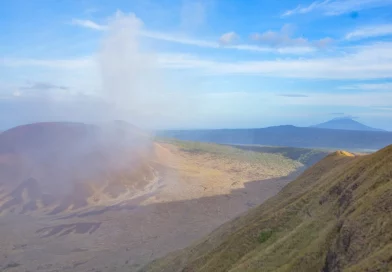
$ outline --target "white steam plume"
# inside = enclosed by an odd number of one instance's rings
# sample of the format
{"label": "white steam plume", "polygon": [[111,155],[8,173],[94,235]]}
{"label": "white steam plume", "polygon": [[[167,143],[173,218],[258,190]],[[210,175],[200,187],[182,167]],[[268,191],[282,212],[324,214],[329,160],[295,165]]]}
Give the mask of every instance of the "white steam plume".
{"label": "white steam plume", "polygon": [[101,73],[102,84],[102,88],[105,99],[113,104],[118,115],[122,119],[139,122],[156,122],[162,112],[168,109],[168,105],[166,99],[164,99],[165,92],[162,81],[159,76],[160,73],[157,61],[153,53],[143,49],[140,39],[140,33],[143,27],[143,22],[132,13],[127,15],[119,11],[110,20],[108,26],[108,30],[103,40],[101,50],[99,53],[98,62]]}

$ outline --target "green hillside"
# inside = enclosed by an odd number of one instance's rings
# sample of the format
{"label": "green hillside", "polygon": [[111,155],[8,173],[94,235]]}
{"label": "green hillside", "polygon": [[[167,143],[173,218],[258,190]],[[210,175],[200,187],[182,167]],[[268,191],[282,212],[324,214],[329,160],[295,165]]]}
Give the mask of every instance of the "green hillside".
{"label": "green hillside", "polygon": [[171,254],[148,265],[142,271],[172,272],[177,271],[267,271],[318,271],[327,272],[350,271],[392,271],[392,145],[371,155],[357,156],[341,151],[329,155],[324,159],[307,170],[298,178],[287,186],[277,195],[258,207],[251,210],[244,215],[220,227],[204,239],[185,249]]}
{"label": "green hillside", "polygon": [[257,162],[258,163],[275,165],[273,164],[288,165],[296,167],[307,167],[312,165],[332,152],[326,150],[306,148],[286,147],[275,147],[251,145],[224,145],[213,143],[205,143],[201,142],[185,141],[169,138],[157,138],[158,141],[173,144],[177,146],[183,151],[197,153],[209,153],[221,156],[225,156],[243,161]]}

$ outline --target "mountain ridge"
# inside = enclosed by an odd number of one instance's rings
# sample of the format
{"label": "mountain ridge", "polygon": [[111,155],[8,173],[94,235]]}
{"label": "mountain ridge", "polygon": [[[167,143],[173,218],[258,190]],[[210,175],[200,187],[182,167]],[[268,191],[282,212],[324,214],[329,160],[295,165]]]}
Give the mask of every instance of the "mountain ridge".
{"label": "mountain ridge", "polygon": [[157,135],[163,137],[175,138],[181,140],[204,142],[209,142],[221,144],[242,144],[257,145],[278,146],[310,148],[347,149],[350,151],[377,150],[383,148],[388,145],[392,144],[392,132],[382,131],[366,131],[344,130],[320,128],[308,127],[297,127],[290,125],[253,129],[242,129],[190,130],[180,130],[158,131]]}
{"label": "mountain ridge", "polygon": [[346,117],[344,118],[335,118],[326,122],[311,126],[312,127],[316,128],[333,129],[344,130],[363,131],[383,131],[385,132],[386,130],[371,127],[354,120],[351,118]]}

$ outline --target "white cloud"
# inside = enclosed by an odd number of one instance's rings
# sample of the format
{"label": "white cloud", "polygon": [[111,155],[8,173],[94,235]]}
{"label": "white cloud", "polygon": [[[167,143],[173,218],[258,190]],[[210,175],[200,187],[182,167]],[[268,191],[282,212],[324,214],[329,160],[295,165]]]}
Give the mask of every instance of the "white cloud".
{"label": "white cloud", "polygon": [[373,106],[372,108],[384,111],[392,111],[392,106]]}
{"label": "white cloud", "polygon": [[325,0],[323,1],[316,1],[307,6],[300,5],[293,9],[288,11],[284,12],[282,16],[288,16],[296,14],[302,14],[309,13],[314,11],[318,11],[330,16],[334,15],[338,15],[355,11],[358,11],[366,9],[381,7],[392,5],[392,0]]}
{"label": "white cloud", "polygon": [[70,59],[39,59],[29,58],[25,59],[21,58],[3,58],[0,63],[2,65],[8,67],[41,67],[59,69],[70,69],[70,70],[82,68],[82,69],[90,67],[94,64],[94,59],[90,56],[78,58]]}
{"label": "white cloud", "polygon": [[235,42],[239,39],[239,36],[234,32],[228,32],[224,34],[219,38],[219,43],[222,45],[229,45]]}
{"label": "white cloud", "polygon": [[292,25],[286,24],[278,31],[274,31],[270,30],[263,33],[255,33],[251,35],[251,39],[253,40],[269,46],[308,46],[308,40],[302,37],[296,38],[292,37],[294,33],[294,28]]}
{"label": "white cloud", "polygon": [[282,97],[297,98],[302,98],[309,97],[309,95],[302,94],[298,93],[284,93],[280,94],[278,94],[276,95]]}
{"label": "white cloud", "polygon": [[210,41],[177,36],[169,34],[154,32],[146,31],[142,31],[141,35],[148,38],[188,45],[206,48],[225,49],[239,50],[244,51],[263,52],[267,53],[290,54],[296,55],[301,54],[307,54],[315,51],[316,49],[310,46],[293,46],[289,47],[285,46],[278,48],[274,48],[270,47],[247,44],[227,44],[224,46],[216,42]]}
{"label": "white cloud", "polygon": [[[157,65],[169,69],[196,70],[202,74],[226,74],[257,75],[267,77],[298,78],[333,79],[353,79],[358,80],[381,79],[388,79],[392,78],[392,42],[386,42],[382,43],[375,43],[364,46],[359,46],[347,49],[339,55],[327,57],[287,58],[272,60],[234,61],[218,61],[212,58],[203,58],[196,55],[184,54],[175,54],[155,53]],[[96,69],[96,63],[93,56],[89,56],[73,59],[19,59],[7,58],[1,60],[0,66],[13,67],[42,67],[52,70],[58,70],[58,75],[67,74],[60,71],[68,70],[76,75],[81,73]],[[259,50],[259,48],[240,48],[245,45],[225,46],[227,47],[240,50]],[[63,81],[55,81],[68,86],[73,86]],[[69,76],[70,80],[78,76]],[[42,78],[37,80],[45,80]],[[368,84],[366,88],[370,88]]]}
{"label": "white cloud", "polygon": [[180,14],[181,21],[181,25],[184,29],[191,30],[195,29],[201,26],[205,23],[206,19],[206,15],[207,5],[208,4],[203,1],[199,0],[183,0],[183,1]]}
{"label": "white cloud", "polygon": [[99,10],[99,8],[93,7],[89,8],[88,8],[83,12],[86,14],[90,16],[91,15],[98,12]]}
{"label": "white cloud", "polygon": [[345,39],[350,40],[357,40],[369,38],[387,36],[392,35],[392,24],[383,24],[385,25],[380,25],[368,26],[357,29],[349,33],[345,36]]}
{"label": "white cloud", "polygon": [[316,47],[320,48],[324,48],[329,46],[334,43],[334,40],[332,38],[326,37],[327,38],[323,38],[319,40],[317,40],[313,42]]}
{"label": "white cloud", "polygon": [[75,92],[67,86],[59,85],[48,82],[29,82],[28,80],[27,84],[18,87],[16,91],[14,91],[13,96],[34,97],[40,97],[46,99],[50,98],[51,99],[60,99],[65,97],[69,97],[75,95]]}
{"label": "white cloud", "polygon": [[178,56],[178,58],[170,58],[170,62],[165,58],[160,59],[161,64],[167,67],[179,69],[199,69],[205,73],[218,74],[233,74],[256,75],[272,77],[297,78],[339,79],[355,79],[359,80],[374,79],[383,79],[392,78],[392,43],[377,43],[371,45],[355,48],[354,52],[347,53],[341,56],[317,58],[312,58],[254,61],[230,62],[222,62],[206,59],[201,59],[193,56],[185,55]]}
{"label": "white cloud", "polygon": [[47,82],[27,82],[27,85],[20,87],[21,90],[38,90],[42,91],[55,90],[69,90],[69,87],[61,85],[58,85]]}
{"label": "white cloud", "polygon": [[[208,40],[196,39],[177,35],[169,33],[156,32],[143,29],[139,34],[140,35],[147,38],[186,45],[207,48],[211,48],[220,49],[222,48],[227,49],[248,51],[259,52],[274,53],[283,54],[305,54],[313,52],[316,50],[313,46],[309,44],[303,45],[295,45],[287,46],[283,45],[278,48],[272,48],[269,46],[260,46],[248,44],[227,44],[224,46],[220,46],[223,44],[218,42]],[[100,25],[94,22],[87,20],[76,20],[84,23],[73,24],[75,25],[95,30],[102,31],[107,30],[107,25]],[[224,39],[236,39],[234,32],[229,32],[220,37]]]}
{"label": "white cloud", "polygon": [[251,39],[260,43],[267,46],[278,47],[305,47],[310,48],[314,47],[322,48],[326,47],[334,41],[330,38],[325,38],[318,40],[314,41],[310,41],[303,37],[293,37],[295,32],[295,27],[289,24],[285,24],[279,31],[274,31],[270,30],[263,33],[255,33],[251,35]]}
{"label": "white cloud", "polygon": [[217,101],[225,101],[227,104],[236,102],[243,103],[247,101],[262,104],[268,107],[276,109],[284,105],[287,106],[326,106],[339,107],[343,106],[364,107],[374,107],[387,108],[392,107],[392,93],[383,92],[367,93],[343,93],[334,91],[324,92],[303,92],[300,97],[293,98],[292,96],[285,94],[280,94],[279,99],[276,92],[265,90],[262,92],[241,92],[229,93],[225,92],[217,93],[200,94],[200,96],[207,96],[214,104]]}
{"label": "white cloud", "polygon": [[148,38],[159,40],[176,43],[201,47],[210,48],[219,48],[219,44],[215,42],[211,41],[202,40],[189,38],[187,37],[183,37],[170,34],[157,32],[149,31],[143,31],[139,34],[141,35]]}
{"label": "white cloud", "polygon": [[339,87],[340,89],[349,90],[356,90],[375,91],[391,91],[392,93],[392,83],[390,82],[386,83],[366,83],[350,85],[343,86]]}
{"label": "white cloud", "polygon": [[[392,93],[386,92],[370,92],[348,93],[344,93],[333,91],[328,92],[319,92],[303,93],[304,96],[296,99],[289,97],[282,96],[278,99],[271,97],[273,96],[263,97],[270,103],[280,105],[297,105],[320,106],[343,106],[366,107],[383,107],[383,108],[392,106]],[[258,99],[254,97],[250,99]]]}
{"label": "white cloud", "polygon": [[326,1],[316,1],[312,3],[308,6],[302,7],[304,6],[299,5],[295,8],[291,10],[284,12],[282,16],[288,16],[296,14],[302,14],[311,12],[311,11],[319,9],[326,5],[326,4],[331,1],[327,0],[324,0]]}
{"label": "white cloud", "polygon": [[304,46],[298,47],[300,46],[294,46],[292,47],[287,47],[275,48],[277,49],[272,52],[276,52],[282,54],[289,54],[298,55],[310,53],[314,52],[317,50],[313,47],[309,46]]}
{"label": "white cloud", "polygon": [[90,20],[73,19],[71,22],[71,24],[87,28],[91,28],[90,29],[102,31],[107,29],[107,26],[98,24]]}

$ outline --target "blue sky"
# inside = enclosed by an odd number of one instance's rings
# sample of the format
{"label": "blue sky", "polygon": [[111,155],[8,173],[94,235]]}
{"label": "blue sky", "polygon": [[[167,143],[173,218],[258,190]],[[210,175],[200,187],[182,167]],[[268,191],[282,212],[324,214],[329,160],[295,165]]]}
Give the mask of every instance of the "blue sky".
{"label": "blue sky", "polygon": [[216,128],[261,127],[283,124],[306,126],[338,117],[351,116],[368,125],[392,130],[392,0],[336,0],[302,1],[286,0],[278,1],[256,0],[241,1],[227,0],[191,0],[63,1],[38,0],[34,1],[2,1],[0,12],[0,117],[0,129],[30,122],[63,120],[97,122],[112,119],[124,119],[147,128]]}

